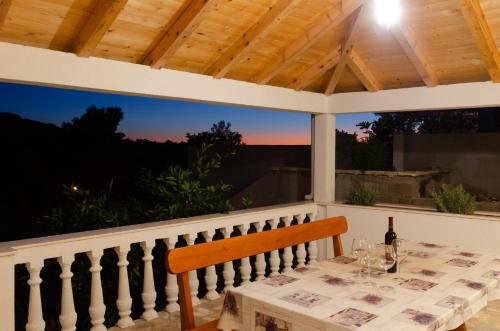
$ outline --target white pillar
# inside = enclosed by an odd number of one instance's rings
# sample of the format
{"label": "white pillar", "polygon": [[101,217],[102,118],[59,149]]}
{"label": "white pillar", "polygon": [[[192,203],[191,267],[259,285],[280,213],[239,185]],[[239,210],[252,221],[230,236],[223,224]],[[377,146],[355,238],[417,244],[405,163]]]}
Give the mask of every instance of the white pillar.
{"label": "white pillar", "polygon": [[[318,248],[317,241],[310,241],[309,244],[308,248],[309,260],[308,264],[311,265],[313,265],[317,263],[318,252]],[[308,216],[310,220],[310,222],[313,222],[315,219],[315,215],[313,214],[309,214]]]}
{"label": "white pillar", "polygon": [[104,326],[106,306],[104,305],[102,285],[100,273],[102,269],[100,262],[104,252],[100,249],[96,249],[86,253],[91,262],[90,273],[91,271],[91,294],[89,312],[91,319],[92,329],[91,327],[90,331],[105,331],[108,329]]}
{"label": "white pillar", "polygon": [[60,277],[62,281],[61,306],[61,311],[59,319],[61,326],[61,331],[76,331],[76,326],[77,316],[74,305],[72,285],[71,279],[73,275],[71,271],[71,266],[74,260],[74,254],[69,254],[58,258],[58,261],[61,267],[61,272]]}
{"label": "white pillar", "polygon": [[[293,261],[293,254],[292,247],[288,247],[284,248],[283,258],[284,262],[284,268],[283,272],[288,272],[294,270],[292,269]],[[293,216],[291,217],[284,217],[283,220],[284,221],[285,227],[289,227],[293,218]]]}
{"label": "white pillar", "polygon": [[[167,270],[165,291],[167,300],[167,305],[165,309],[168,313],[179,311],[180,308],[177,302],[178,298],[178,285],[176,275],[172,274]],[[169,238],[164,240],[168,250],[174,249],[177,241],[177,237],[173,238]]]}
{"label": "white pillar", "polygon": [[158,317],[158,314],[155,310],[156,291],[155,290],[152,263],[153,258],[152,251],[155,245],[155,240],[154,239],[141,242],[141,246],[143,250],[144,254],[142,259],[144,262],[143,287],[142,297],[144,310],[143,314],[141,315],[141,319],[149,321]]}
{"label": "white pillar", "polygon": [[[255,265],[256,271],[256,276],[257,274],[256,280],[260,280],[265,279],[266,263],[264,254],[257,254],[256,257]],[[254,224],[257,232],[261,232],[263,229],[262,223],[258,222]]]}
{"label": "white pillar", "polygon": [[43,266],[43,261],[37,261],[35,262],[30,262],[26,264],[27,268],[29,272],[30,276],[28,283],[30,287],[29,305],[28,312],[28,320],[26,326],[26,331],[44,331],[45,327],[45,323],[43,319],[42,307],[40,289],[40,285],[42,281],[40,277],[40,272]]}
{"label": "white pillar", "polygon": [[[305,262],[307,254],[305,249],[305,245],[306,244],[302,243],[297,245],[296,253],[297,259],[297,268],[305,267]],[[303,224],[304,219],[304,215],[298,215],[296,216],[298,223],[299,224]]]}
{"label": "white pillar", "polygon": [[14,258],[15,250],[7,248],[0,251],[0,293],[2,293],[2,303],[0,311],[0,330],[15,330],[15,267]]}
{"label": "white pillar", "polygon": [[315,114],[313,118],[314,131],[312,136],[313,140],[312,146],[314,158],[313,161],[313,185],[314,201],[318,203],[328,203],[335,200],[335,141],[336,117],[332,114]]}
{"label": "white pillar", "polygon": [[[275,250],[270,253],[270,255],[269,262],[271,271],[270,276],[274,276],[279,274],[280,263],[279,250]],[[271,230],[277,229],[278,224],[279,222],[279,218],[277,219],[272,219],[267,222],[271,225]]]}
{"label": "white pillar", "polygon": [[123,245],[115,248],[119,260],[117,264],[119,271],[118,290],[118,294],[117,303],[118,313],[120,317],[116,325],[121,328],[125,328],[134,325],[134,323],[130,316],[131,312],[132,300],[130,292],[127,267],[129,263],[127,259],[128,252],[130,251],[130,245]]}
{"label": "white pillar", "polygon": [[[250,259],[249,257],[245,257],[241,259],[240,269],[241,281],[241,285],[245,285],[250,283],[251,275],[252,267],[251,269]],[[240,225],[239,228],[242,236],[247,235],[249,228],[249,226],[245,225]]]}
{"label": "white pillar", "polygon": [[[225,286],[223,290],[225,294],[233,288],[235,273],[232,260],[224,263],[224,267],[223,272],[224,282]],[[230,228],[225,228],[221,229],[225,239],[230,238],[231,233],[232,231],[232,227]]]}
{"label": "white pillar", "polygon": [[[188,272],[191,297],[193,306],[201,303],[197,295],[198,295],[199,281],[198,282],[197,270],[193,270],[193,271]],[[188,234],[184,236],[189,246],[194,244],[197,237],[197,236],[196,232],[195,234]]]}
{"label": "white pillar", "polygon": [[[220,297],[216,290],[217,286],[217,276],[215,266],[212,265],[207,267],[205,272],[205,276],[204,278],[207,289],[207,294],[206,292],[205,298],[209,300],[214,300]],[[203,234],[205,239],[207,243],[212,241],[215,231],[208,231]]]}

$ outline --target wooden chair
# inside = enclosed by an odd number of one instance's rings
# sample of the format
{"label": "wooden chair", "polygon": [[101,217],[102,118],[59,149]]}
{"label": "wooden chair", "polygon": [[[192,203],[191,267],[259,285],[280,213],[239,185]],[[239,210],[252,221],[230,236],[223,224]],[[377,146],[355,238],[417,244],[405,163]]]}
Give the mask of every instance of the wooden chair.
{"label": "wooden chair", "polygon": [[346,233],[348,228],[346,218],[341,216],[318,221],[231,238],[174,249],[168,252],[166,260],[167,268],[172,274],[176,274],[179,287],[179,299],[182,331],[190,330],[203,331],[210,331],[217,330],[218,320],[196,327],[194,317],[188,275],[190,271],[263,253],[270,252],[275,250],[329,237],[333,237],[333,245],[335,257],[343,254],[342,244],[340,234]]}

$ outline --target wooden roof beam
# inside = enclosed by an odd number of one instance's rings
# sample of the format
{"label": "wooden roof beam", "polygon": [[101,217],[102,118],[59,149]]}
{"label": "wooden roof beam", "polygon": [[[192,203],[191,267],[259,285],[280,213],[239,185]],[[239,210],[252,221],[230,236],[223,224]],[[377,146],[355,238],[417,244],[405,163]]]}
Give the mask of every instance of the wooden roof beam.
{"label": "wooden roof beam", "polygon": [[419,43],[412,28],[406,25],[401,24],[398,26],[394,26],[391,30],[399,44],[415,68],[426,85],[426,86],[431,87],[437,86],[439,82],[438,78],[435,72],[432,68],[419,45]]}
{"label": "wooden roof beam", "polygon": [[354,49],[352,49],[350,55],[348,59],[348,64],[351,70],[355,75],[362,83],[368,91],[373,92],[377,91],[382,89],[382,85],[378,81],[362,60]]}
{"label": "wooden roof beam", "polygon": [[303,73],[300,77],[295,79],[289,86],[289,87],[294,89],[300,91],[304,89],[320,77],[326,72],[337,65],[341,57],[341,48],[340,46],[335,49],[329,52],[327,55],[320,59],[312,66]]}
{"label": "wooden roof beam", "polygon": [[10,8],[13,0],[0,0],[0,28],[2,27],[5,22]]}
{"label": "wooden roof beam", "polygon": [[296,6],[301,0],[278,0],[274,5],[270,7],[266,14],[248,30],[237,41],[221,54],[221,56],[204,72],[217,78],[222,78],[236,65],[242,61],[249,52],[271,32],[273,28],[281,22]]}
{"label": "wooden roof beam", "polygon": [[281,71],[296,60],[321,38],[341,23],[368,0],[342,0],[341,8],[335,7],[328,12],[317,19],[305,33],[286,48],[279,58],[273,61],[265,67],[261,74],[257,76],[255,82],[259,84],[266,84]]}
{"label": "wooden roof beam", "polygon": [[480,4],[479,0],[459,0],[460,6],[463,15],[468,24],[471,31],[475,38],[481,54],[484,63],[488,71],[492,81],[497,83],[500,82],[500,55],[491,31]]}
{"label": "wooden roof beam", "polygon": [[[340,79],[346,65],[352,49],[354,45],[354,42],[360,30],[360,22],[362,16],[366,15],[366,10],[367,9],[363,10],[364,6],[362,6],[353,13],[352,16],[351,21],[347,30],[342,47],[342,56],[333,73],[325,90],[325,95],[331,95],[334,91]],[[361,15],[361,11],[363,11],[363,15]]]}
{"label": "wooden roof beam", "polygon": [[90,56],[95,49],[126,4],[128,0],[98,0],[96,5],[92,13],[82,29],[79,33],[74,43],[74,52],[79,56],[86,57]]}
{"label": "wooden roof beam", "polygon": [[180,8],[167,25],[167,29],[163,35],[149,53],[144,57],[143,64],[149,65],[154,68],[161,68],[165,66],[168,61],[183,44],[186,39],[196,30],[210,11],[216,4],[217,0],[186,0],[185,4]]}

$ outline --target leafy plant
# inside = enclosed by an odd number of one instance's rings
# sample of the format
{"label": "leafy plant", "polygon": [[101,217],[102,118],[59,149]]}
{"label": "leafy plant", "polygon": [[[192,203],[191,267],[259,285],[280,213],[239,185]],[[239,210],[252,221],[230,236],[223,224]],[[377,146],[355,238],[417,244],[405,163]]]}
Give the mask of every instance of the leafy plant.
{"label": "leafy plant", "polygon": [[432,196],[436,205],[437,210],[444,213],[467,214],[473,214],[476,208],[476,204],[475,197],[469,193],[464,189],[462,185],[454,186],[449,186],[444,184],[438,192],[435,191],[431,193]]}
{"label": "leafy plant", "polygon": [[370,188],[364,185],[360,184],[355,186],[351,188],[347,195],[346,204],[354,205],[371,206],[375,204],[377,196],[376,192]]}
{"label": "leafy plant", "polygon": [[253,203],[253,202],[250,196],[246,195],[241,198],[241,202],[244,209],[248,209],[252,207]]}

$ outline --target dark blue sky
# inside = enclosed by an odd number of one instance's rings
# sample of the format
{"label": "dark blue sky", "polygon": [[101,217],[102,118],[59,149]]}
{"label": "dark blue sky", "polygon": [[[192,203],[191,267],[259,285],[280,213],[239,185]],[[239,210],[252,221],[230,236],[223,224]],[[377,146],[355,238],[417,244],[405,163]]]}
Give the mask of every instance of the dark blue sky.
{"label": "dark blue sky", "polygon": [[[108,107],[112,106],[121,107],[124,113],[124,117],[119,129],[132,139],[143,138],[160,141],[170,140],[177,141],[184,139],[185,133],[189,132],[193,133],[208,130],[212,123],[222,120],[231,122],[233,129],[243,134],[244,140],[247,144],[310,144],[310,116],[306,114],[234,107],[179,101],[81,91],[5,83],[0,83],[0,112],[7,112],[14,113],[26,118],[59,125],[63,122],[69,122],[72,118],[82,115],[87,107],[94,104],[98,107]],[[356,123],[374,118],[373,114],[339,115],[337,121],[338,128],[351,132],[355,130]]]}

